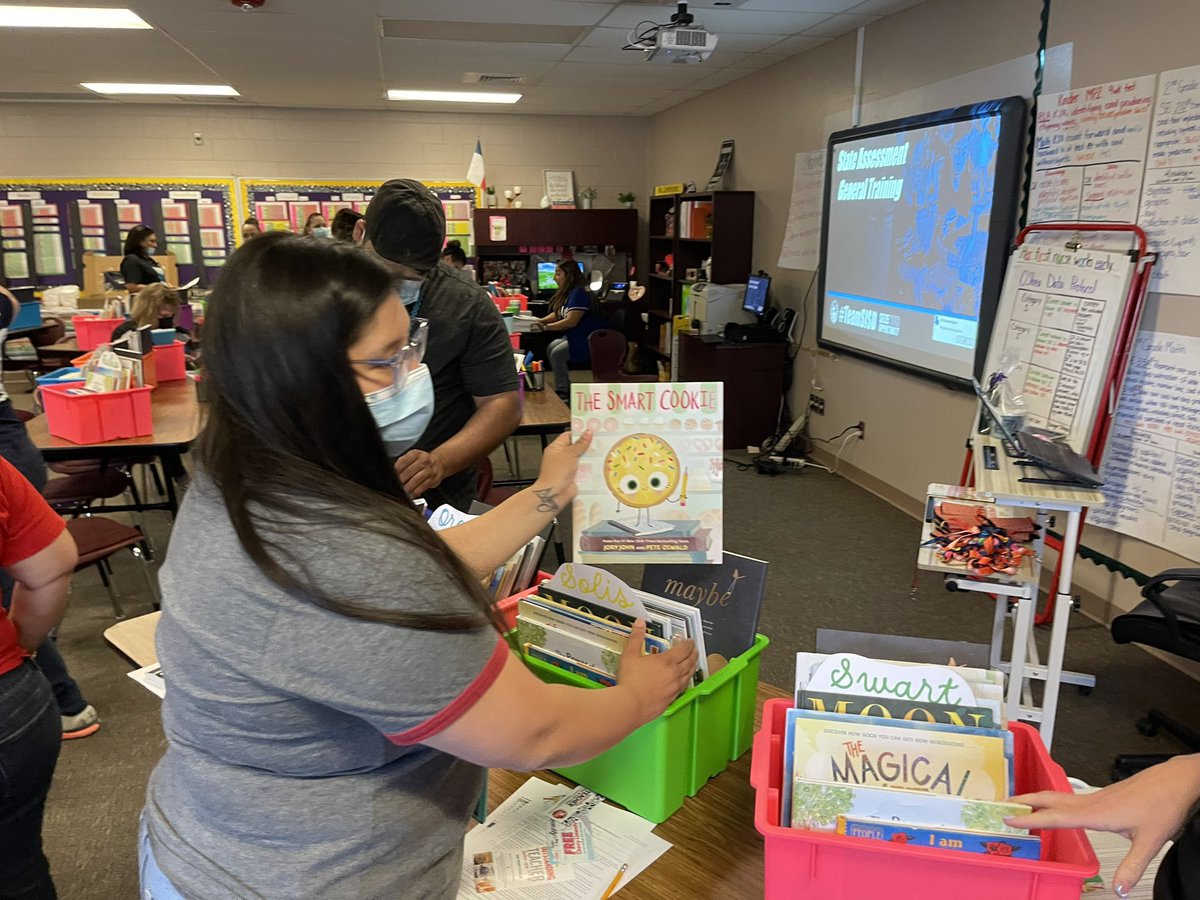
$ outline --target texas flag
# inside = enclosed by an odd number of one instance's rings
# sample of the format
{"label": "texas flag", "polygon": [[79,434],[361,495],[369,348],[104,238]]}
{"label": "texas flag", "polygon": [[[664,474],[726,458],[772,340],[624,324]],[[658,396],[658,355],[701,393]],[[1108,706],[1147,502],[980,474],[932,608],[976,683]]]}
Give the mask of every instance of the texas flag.
{"label": "texas flag", "polygon": [[477,138],[477,143],[466,174],[466,180],[480,189],[484,189],[486,185],[485,168],[480,141]]}

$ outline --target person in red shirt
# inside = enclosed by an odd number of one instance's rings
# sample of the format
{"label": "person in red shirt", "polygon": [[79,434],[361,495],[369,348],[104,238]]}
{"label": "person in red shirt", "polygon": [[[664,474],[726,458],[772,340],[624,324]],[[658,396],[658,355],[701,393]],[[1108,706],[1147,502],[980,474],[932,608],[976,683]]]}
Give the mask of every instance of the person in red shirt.
{"label": "person in red shirt", "polygon": [[60,715],[51,687],[31,656],[61,619],[66,607],[69,584],[77,559],[77,549],[63,522],[28,481],[8,462],[0,457],[0,566],[16,580],[10,611],[0,610],[0,894],[40,900],[57,897],[42,847],[41,830],[45,802],[62,739]]}

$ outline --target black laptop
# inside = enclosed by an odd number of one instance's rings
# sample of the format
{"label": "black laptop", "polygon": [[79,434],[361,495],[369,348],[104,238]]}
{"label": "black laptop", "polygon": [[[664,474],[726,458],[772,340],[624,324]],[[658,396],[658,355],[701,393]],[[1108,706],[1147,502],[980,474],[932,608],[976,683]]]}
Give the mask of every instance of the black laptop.
{"label": "black laptop", "polygon": [[1026,430],[1011,431],[988,399],[979,382],[973,378],[973,387],[980,401],[984,414],[995,436],[1003,442],[1009,455],[1017,457],[1016,465],[1031,465],[1066,477],[1021,477],[1020,481],[1028,483],[1055,484],[1066,486],[1096,488],[1103,484],[1090,460],[1074,451],[1064,442],[1044,438],[1038,431]]}

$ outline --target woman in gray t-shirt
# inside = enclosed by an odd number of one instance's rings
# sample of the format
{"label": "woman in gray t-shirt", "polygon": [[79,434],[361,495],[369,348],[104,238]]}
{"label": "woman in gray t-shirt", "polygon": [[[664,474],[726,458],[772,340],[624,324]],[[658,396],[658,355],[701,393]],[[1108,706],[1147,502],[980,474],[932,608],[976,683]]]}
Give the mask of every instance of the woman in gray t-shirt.
{"label": "woman in gray t-shirt", "polygon": [[351,247],[272,233],[248,243],[231,257],[210,302],[204,336],[206,417],[195,480],[181,508],[161,575],[164,603],[156,644],[168,686],[162,715],[169,748],[152,775],[143,817],[141,859],[143,897],[450,898],[456,894],[464,830],[488,766],[524,769],[573,764],[593,757],[660,713],[687,684],[696,656],[689,644],[654,657],[627,652],[614,689],[584,690],[544,684],[529,673],[500,638],[479,580],[541,529],[573,497],[576,462],[591,440],[562,438],[547,449],[538,482],[470,524],[436,534],[413,508],[389,462],[397,448],[416,442],[433,407],[432,389],[421,362],[423,336],[409,319],[385,269]]}

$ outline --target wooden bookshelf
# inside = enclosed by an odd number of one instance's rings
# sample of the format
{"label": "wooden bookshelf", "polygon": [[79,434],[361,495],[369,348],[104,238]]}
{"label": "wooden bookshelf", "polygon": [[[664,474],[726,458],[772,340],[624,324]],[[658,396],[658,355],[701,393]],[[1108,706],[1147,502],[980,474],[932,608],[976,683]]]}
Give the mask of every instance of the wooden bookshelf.
{"label": "wooden bookshelf", "polygon": [[[649,208],[649,276],[644,279],[647,289],[642,311],[650,315],[638,342],[647,360],[669,357],[659,349],[659,332],[674,316],[682,313],[684,287],[697,282],[686,277],[687,270],[699,268],[705,259],[713,260],[707,281],[719,284],[744,284],[751,271],[755,194],[749,191],[717,191],[691,193],[651,198]],[[712,202],[711,235],[680,237],[680,217],[684,202]],[[668,272],[658,271],[668,254],[672,256],[675,266]]]}

